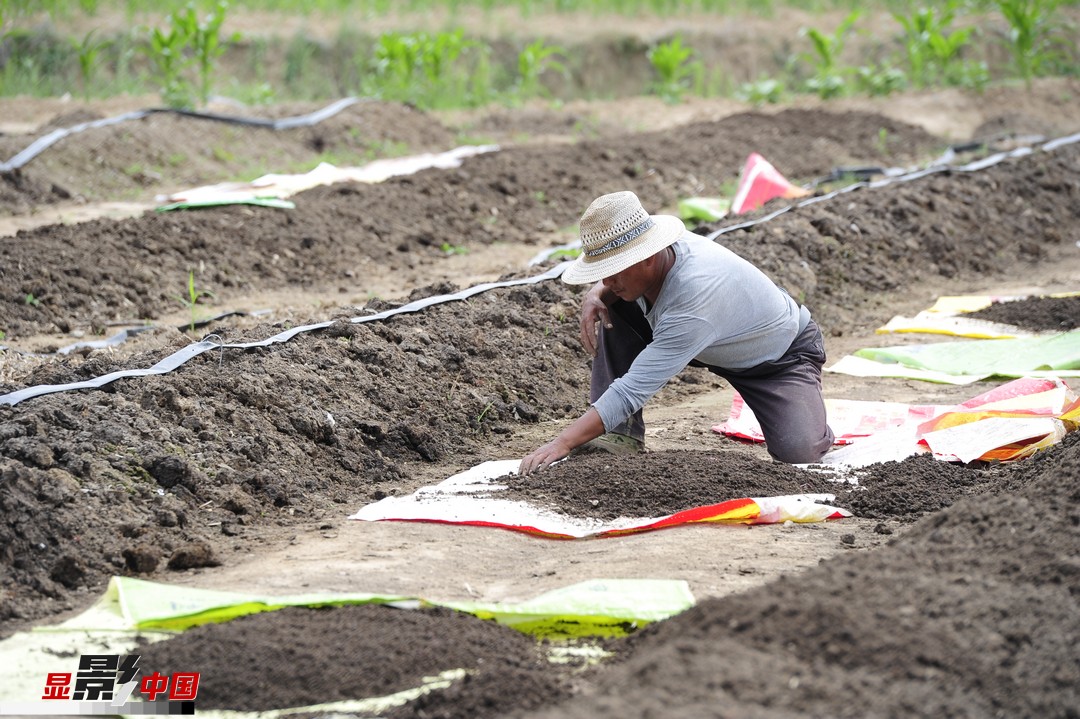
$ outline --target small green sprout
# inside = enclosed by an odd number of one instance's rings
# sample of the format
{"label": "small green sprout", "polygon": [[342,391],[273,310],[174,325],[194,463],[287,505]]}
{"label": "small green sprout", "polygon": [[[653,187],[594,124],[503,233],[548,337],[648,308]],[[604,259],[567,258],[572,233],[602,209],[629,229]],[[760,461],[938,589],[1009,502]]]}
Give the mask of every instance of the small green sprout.
{"label": "small green sprout", "polygon": [[193,332],[195,328],[196,318],[196,306],[203,297],[213,299],[214,295],[211,291],[203,289],[196,289],[193,271],[189,271],[189,276],[187,286],[187,297],[179,296],[175,296],[175,299],[181,303],[190,313],[189,331]]}
{"label": "small green sprout", "polygon": [[447,242],[443,242],[440,248],[442,252],[448,255],[464,255],[468,253],[468,249],[461,245],[452,245]]}

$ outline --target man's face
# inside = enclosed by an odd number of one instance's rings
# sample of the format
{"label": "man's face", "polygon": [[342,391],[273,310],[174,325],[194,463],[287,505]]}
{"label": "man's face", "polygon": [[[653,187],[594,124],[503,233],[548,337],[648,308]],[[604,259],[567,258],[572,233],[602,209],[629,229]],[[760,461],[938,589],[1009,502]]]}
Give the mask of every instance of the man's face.
{"label": "man's face", "polygon": [[633,265],[622,271],[603,280],[603,285],[624,301],[634,301],[641,297],[653,282],[649,261],[647,259]]}

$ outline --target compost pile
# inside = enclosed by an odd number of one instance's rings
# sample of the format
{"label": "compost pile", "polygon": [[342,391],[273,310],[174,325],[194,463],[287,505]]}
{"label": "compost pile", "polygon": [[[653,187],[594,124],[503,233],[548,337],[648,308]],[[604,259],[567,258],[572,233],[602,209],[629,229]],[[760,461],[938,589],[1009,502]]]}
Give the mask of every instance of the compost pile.
{"label": "compost pile", "polygon": [[[485,460],[522,455],[586,407],[590,363],[579,346],[576,313],[581,291],[554,280],[510,286],[373,322],[350,321],[462,288],[445,269],[449,248],[480,249],[503,243],[544,248],[600,193],[631,188],[649,208],[671,207],[682,196],[715,194],[736,178],[748,150],[764,147],[786,176],[810,181],[844,164],[906,165],[934,156],[948,144],[917,127],[869,113],[790,110],[772,114],[746,113],[680,128],[540,147],[508,147],[468,159],[457,169],[425,171],[371,185],[333,185],[297,194],[295,210],[228,207],[40,227],[0,240],[0,304],[6,343],[48,336],[40,355],[133,319],[151,326],[118,348],[36,356],[6,351],[0,394],[148,367],[189,345],[197,333],[156,322],[171,311],[192,267],[221,308],[252,293],[326,290],[344,301],[334,306],[220,320],[209,328],[223,343],[253,342],[311,322],[328,325],[267,347],[206,351],[169,373],[114,381],[99,389],[55,393],[0,407],[0,626],[6,633],[87,605],[116,573],[159,580],[237,562],[299,526],[330,525],[363,505]],[[402,689],[421,676],[465,668],[468,677],[396,710],[400,717],[721,715],[725,706],[741,716],[919,714],[1069,716],[1080,703],[1078,445],[1073,435],[1034,459],[1008,466],[959,466],[918,456],[865,469],[856,488],[781,464],[718,435],[701,451],[659,450],[626,462],[585,455],[510,486],[507,493],[578,517],[655,516],[735,497],[822,491],[877,528],[883,543],[871,551],[854,551],[738,596],[712,600],[609,646],[615,657],[589,669],[549,664],[518,636],[462,615],[365,607],[280,611],[204,627],[141,649],[147,662],[190,671],[210,657],[223,658],[207,670],[232,686],[267,668],[231,660],[225,648],[253,658],[290,647],[289,666],[308,666],[313,674],[277,680],[259,704],[207,690],[205,708],[277,708]],[[890,304],[918,282],[937,288],[1045,274],[1075,262],[1080,231],[1080,147],[1069,145],[974,172],[944,172],[805,205],[749,227],[734,217],[696,227],[756,263],[812,310],[830,342],[870,331],[892,315]],[[80,170],[105,140],[71,137],[50,161],[5,178],[0,200],[9,213],[80,194]],[[370,102],[358,108],[371,132],[414,139],[416,150],[449,150],[453,133],[414,110]],[[664,389],[664,398],[688,398],[721,386],[714,376],[691,369]],[[172,117],[138,120],[138,132],[164,146],[192,130]],[[401,279],[398,295],[350,301],[368,274]],[[343,657],[369,657],[340,692],[316,681],[320,672],[339,672]],[[1075,301],[1053,307],[1053,327],[1076,327]],[[522,280],[554,266],[551,258],[535,267],[507,269],[502,280]],[[348,121],[321,128],[323,147],[348,136]],[[1017,324],[1038,314],[1016,302],[1019,315],[993,319]],[[775,201],[750,218],[785,206]]]}

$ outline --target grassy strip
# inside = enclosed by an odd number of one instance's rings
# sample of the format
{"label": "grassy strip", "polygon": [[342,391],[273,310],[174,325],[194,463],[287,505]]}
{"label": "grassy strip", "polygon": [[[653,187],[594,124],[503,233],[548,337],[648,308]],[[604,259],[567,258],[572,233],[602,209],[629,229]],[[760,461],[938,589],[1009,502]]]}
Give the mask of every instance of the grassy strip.
{"label": "grassy strip", "polygon": [[[323,15],[338,18],[345,14],[366,17],[390,17],[406,14],[427,14],[433,12],[447,12],[452,15],[467,11],[490,12],[512,10],[525,17],[547,14],[644,15],[667,17],[697,13],[728,15],[735,13],[770,17],[778,10],[796,8],[813,12],[861,7],[886,7],[886,0],[863,2],[856,0],[232,0],[232,7],[252,11],[263,11],[299,16]],[[4,0],[4,6],[12,13],[46,12],[53,17],[66,17],[79,12],[91,14],[107,10],[121,10],[132,16],[142,13],[165,15],[185,10],[190,0],[78,0],[77,4],[68,0]]]}
{"label": "grassy strip", "polygon": [[[11,29],[9,21],[0,37],[0,96],[80,94],[86,97],[157,91],[172,108],[205,105],[213,89],[249,103],[359,95],[409,103],[428,109],[471,107],[497,102],[515,103],[539,96],[570,100],[585,93],[568,79],[590,73],[584,48],[566,48],[535,40],[507,51],[507,41],[490,42],[466,37],[462,29],[437,32],[387,32],[372,38],[343,23],[333,43],[315,41],[299,33],[286,41],[279,38],[227,36],[222,31],[229,5],[219,0],[201,15],[194,5],[171,0],[153,6],[179,5],[161,24],[104,37],[92,31],[81,38],[65,38],[46,32]],[[884,95],[903,89],[952,86],[980,90],[991,81],[1080,74],[1076,29],[1060,18],[1064,0],[983,0],[977,14],[966,14],[973,5],[957,0],[946,0],[931,7],[916,6],[888,13],[895,22],[893,37],[855,65],[845,60],[845,42],[858,32],[866,10],[853,10],[834,28],[805,27],[790,46],[806,48],[792,53],[774,72],[735,86],[721,62],[708,62],[680,35],[640,48],[625,46],[627,66],[643,69],[639,93],[652,93],[674,103],[688,96],[732,95],[755,103],[779,102],[792,93],[814,93],[825,99],[859,94]],[[568,0],[532,2],[512,4],[522,11],[605,12],[727,11],[733,2],[654,0]],[[411,0],[392,5],[397,12],[478,7],[490,12],[496,2]],[[251,0],[236,3],[250,9],[289,11],[300,0]],[[349,12],[391,12],[391,2],[349,2]],[[8,0],[0,9],[9,18],[31,12],[28,0]],[[334,10],[345,0],[306,2],[309,12]],[[109,3],[102,0],[81,0],[85,12],[93,14]],[[127,13],[142,12],[149,0],[126,0]],[[71,14],[71,4],[48,0],[33,7],[62,6]]]}

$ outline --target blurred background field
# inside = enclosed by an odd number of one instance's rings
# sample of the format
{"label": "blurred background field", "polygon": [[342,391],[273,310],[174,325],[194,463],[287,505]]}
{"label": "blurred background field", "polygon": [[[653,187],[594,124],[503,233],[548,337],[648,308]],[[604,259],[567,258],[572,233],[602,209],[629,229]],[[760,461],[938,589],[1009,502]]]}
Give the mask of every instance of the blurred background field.
{"label": "blurred background field", "polygon": [[902,91],[952,87],[978,91],[999,83],[1028,84],[1040,77],[1075,77],[1080,67],[1077,44],[1080,3],[1061,0],[949,0],[925,4],[897,1],[794,0],[763,2],[744,0],[519,0],[499,3],[492,0],[249,0],[184,2],[180,0],[1,0],[0,13],[0,97],[69,95],[84,101],[126,95],[156,95],[170,108],[201,108],[215,100],[254,105],[360,96],[409,103],[428,111],[500,105],[514,106],[538,100],[554,103],[651,95],[675,105],[690,98],[729,98],[758,105],[788,102],[801,95],[831,98],[885,96]]}

